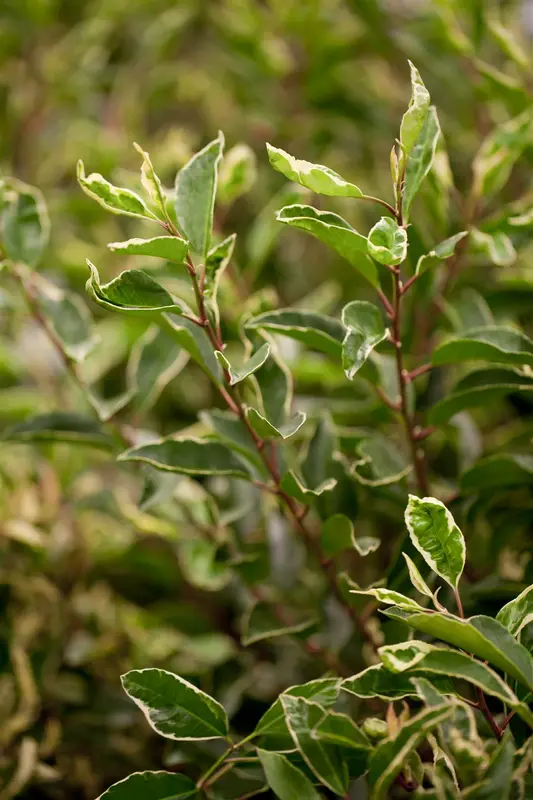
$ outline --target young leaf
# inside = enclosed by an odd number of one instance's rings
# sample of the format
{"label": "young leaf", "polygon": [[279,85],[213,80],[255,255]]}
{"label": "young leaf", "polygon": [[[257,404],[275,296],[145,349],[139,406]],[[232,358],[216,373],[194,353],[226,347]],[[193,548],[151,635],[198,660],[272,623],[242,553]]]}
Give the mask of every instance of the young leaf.
{"label": "young leaf", "polygon": [[347,377],[351,380],[366,361],[376,346],[389,337],[389,332],[384,326],[381,312],[374,304],[364,301],[352,301],[343,308],[342,315],[342,321],[347,329],[347,333],[343,343],[343,366]]}
{"label": "young leaf", "polygon": [[302,633],[317,624],[317,618],[313,617],[288,623],[281,623],[273,613],[267,604],[263,603],[258,603],[252,607],[246,616],[243,625],[241,640],[242,645],[246,647],[259,641],[287,635]]}
{"label": "young leaf", "polygon": [[331,196],[354,197],[361,197],[363,194],[357,186],[344,180],[340,175],[328,167],[295,158],[284,151],[267,143],[267,150],[270,163],[274,168],[290,180],[300,184],[319,194]]}
{"label": "young leaf", "polygon": [[149,464],[157,469],[194,476],[203,475],[227,475],[250,480],[250,474],[244,461],[237,455],[222,444],[208,439],[183,438],[169,438],[131,448],[119,456],[119,461],[138,461]]}
{"label": "young leaf", "polygon": [[433,364],[438,365],[453,363],[460,363],[473,360],[481,360],[494,363],[521,366],[525,364],[533,367],[533,341],[517,330],[507,327],[494,325],[469,330],[462,336],[449,338],[435,348],[432,357]]}
{"label": "young leaf", "polygon": [[464,568],[466,553],[464,538],[460,530],[455,523],[452,515],[444,504],[434,498],[420,498],[410,495],[408,505],[405,512],[405,521],[411,540],[416,548],[433,571],[445,580],[452,588],[456,588]]}
{"label": "young leaf", "polygon": [[233,368],[228,360],[223,353],[219,351],[215,351],[215,355],[223,368],[226,369],[230,377],[230,385],[235,385],[254,373],[261,367],[269,357],[270,353],[270,345],[266,343],[261,347],[239,368]]}
{"label": "young leaf", "polygon": [[278,429],[263,416],[255,408],[246,408],[246,414],[249,424],[262,439],[287,439],[294,435],[302,426],[306,420],[306,414],[303,412],[296,412],[292,419]]}
{"label": "young leaf", "polygon": [[407,611],[424,611],[423,607],[411,598],[407,597],[396,591],[384,588],[373,588],[365,590],[355,589],[350,590],[351,594],[365,595],[375,597],[379,602],[390,605],[394,605]]}
{"label": "young leaf", "polygon": [[189,162],[180,170],[176,178],[176,195],[175,206],[178,223],[185,236],[189,241],[192,249],[205,260],[211,245],[214,207],[217,185],[217,170],[222,156],[224,145],[224,136],[220,131],[218,137],[193,156]]}
{"label": "young leaf", "polygon": [[346,333],[343,325],[337,320],[314,312],[289,309],[281,309],[276,311],[266,312],[247,321],[246,325],[247,329],[262,329],[301,341],[309,347],[323,352],[336,358],[340,355],[342,343]]}
{"label": "young leaf", "polygon": [[135,238],[122,242],[114,242],[107,245],[110,251],[133,255],[142,255],[156,257],[182,264],[188,252],[188,242],[173,236],[163,236],[147,239]]}
{"label": "young leaf", "polygon": [[425,122],[407,161],[404,180],[402,211],[404,221],[407,222],[412,203],[423,181],[431,168],[440,134],[440,126],[435,106],[430,106]]}
{"label": "young leaf", "polygon": [[329,677],[315,680],[289,688],[279,697],[260,719],[254,731],[255,735],[279,736],[288,732],[285,722],[284,712],[280,700],[281,696],[286,695],[312,700],[325,709],[334,705],[339,695],[340,687],[340,679]]}
{"label": "young leaf", "polygon": [[98,270],[91,262],[87,260],[91,275],[86,285],[87,290],[96,303],[110,310],[139,314],[152,315],[166,310],[181,314],[182,310],[169,293],[145,272],[141,270],[134,269],[123,272],[117,277],[106,284],[101,284]]}
{"label": "young leaf", "polygon": [[374,264],[363,256],[367,253],[367,239],[356,231],[341,217],[331,212],[321,211],[309,206],[297,205],[286,206],[277,213],[277,221],[307,231],[331,248],[335,250],[353,265],[373,287],[379,287],[379,282],[377,270]]}
{"label": "young leaf", "polygon": [[514,637],[519,638],[521,632],[526,625],[533,621],[533,584],[524,590],[520,595],[501,608],[496,617],[496,620],[506,627]]}
{"label": "young leaf", "polygon": [[257,748],[257,752],[269,786],[277,797],[281,800],[320,800],[320,796],[307,776],[295,766],[282,754],[264,750]]}
{"label": "young leaf", "polygon": [[66,442],[74,444],[83,444],[105,449],[112,449],[113,443],[111,439],[102,429],[99,423],[93,419],[70,412],[54,412],[27,419],[23,422],[7,429],[3,434],[2,438],[6,441],[31,442]]}
{"label": "young leaf", "polygon": [[5,256],[13,261],[24,263],[31,267],[36,267],[49,240],[50,224],[47,210],[43,195],[39,190],[13,178],[9,178],[0,182],[0,187],[2,191],[2,203],[3,207],[0,212],[0,240]]}
{"label": "young leaf", "polygon": [[408,108],[402,119],[400,130],[400,140],[402,148],[401,160],[409,156],[422,131],[428,114],[430,101],[430,95],[425,86],[418,71],[412,62],[409,61],[412,93]]}
{"label": "young leaf", "polygon": [[533,728],[533,714],[526,705],[520,702],[514,693],[498,674],[483,663],[460,651],[433,646],[421,641],[412,640],[398,644],[380,648],[379,653],[385,667],[393,672],[399,672],[407,677],[410,672],[427,677],[435,674],[465,680],[480,688],[486,693],[498,698],[515,710],[529,725]]}
{"label": "young leaf", "polygon": [[77,166],[77,180],[85,193],[109,211],[115,214],[144,218],[151,220],[157,219],[155,215],[149,210],[140,196],[128,189],[116,187],[110,183],[98,173],[92,173],[86,176],[83,162],[79,160]]}
{"label": "young leaf", "polygon": [[184,679],[165,670],[148,668],[140,670],[133,670],[121,676],[122,685],[128,695],[142,711],[150,725],[161,736],[178,741],[191,741],[206,740],[221,737],[227,737],[229,730],[227,714],[223,707],[214,699]]}
{"label": "young leaf", "polygon": [[485,197],[495,194],[504,186],[508,179],[514,164],[531,141],[531,135],[533,131],[533,108],[529,107],[525,112],[503,124],[497,125],[484,141],[473,162],[474,186],[476,196]]}
{"label": "young leaf", "polygon": [[515,640],[506,628],[499,622],[489,617],[480,615],[464,620],[442,613],[415,613],[403,618],[406,623],[417,630],[453,645],[479,658],[492,664],[533,690],[533,658],[524,646]]}
{"label": "young leaf", "polygon": [[428,597],[432,598],[433,594],[421,574],[416,565],[407,553],[403,552],[402,554],[406,562],[411,582],[418,591]]}
{"label": "young leaf", "polygon": [[280,697],[286,723],[295,744],[308,767],[325,786],[338,795],[344,795],[347,791],[349,779],[347,767],[338,748],[325,743],[315,738],[312,733],[325,716],[324,709],[316,703],[310,701],[303,698],[285,694]]}
{"label": "young leaf", "polygon": [[183,774],[161,771],[147,772],[135,772],[112,786],[96,800],[185,800],[196,795],[196,788],[194,782]]}
{"label": "young leaf", "polygon": [[369,784],[373,787],[372,800],[385,800],[389,795],[389,789],[395,778],[403,768],[405,759],[408,754],[414,752],[432,730],[438,725],[451,716],[453,708],[449,705],[443,705],[432,708],[426,708],[407,722],[403,723],[395,735],[380,743],[370,758],[368,776]]}
{"label": "young leaf", "polygon": [[397,265],[404,261],[407,256],[408,239],[406,229],[399,226],[395,219],[391,217],[382,217],[378,223],[372,228],[368,236],[368,253],[377,261],[382,264],[391,265]]}
{"label": "young leaf", "polygon": [[162,213],[163,216],[166,217],[166,204],[164,191],[160,180],[155,171],[149,154],[145,151],[135,142],[134,147],[141,156],[143,160],[141,171],[141,182],[143,187],[152,201]]}
{"label": "young leaf", "polygon": [[220,166],[217,190],[217,199],[226,206],[234,202],[237,198],[246,193],[251,189],[256,179],[256,158],[253,151],[247,144],[237,144],[226,153]]}
{"label": "young leaf", "polygon": [[135,407],[137,413],[144,413],[152,407],[168,384],[172,380],[182,371],[189,361],[189,354],[164,330],[155,325],[149,328],[137,341],[132,349],[127,368],[128,387],[135,396]]}
{"label": "young leaf", "polygon": [[464,237],[468,235],[468,231],[462,231],[444,240],[440,243],[431,251],[418,259],[416,267],[416,275],[423,275],[427,270],[436,266],[443,260],[451,257],[455,251],[456,246]]}
{"label": "young leaf", "polygon": [[391,672],[385,668],[383,664],[378,664],[369,667],[356,675],[343,680],[341,688],[357,697],[365,699],[377,697],[389,701],[401,699],[410,696],[416,696],[416,690],[411,680],[403,675]]}

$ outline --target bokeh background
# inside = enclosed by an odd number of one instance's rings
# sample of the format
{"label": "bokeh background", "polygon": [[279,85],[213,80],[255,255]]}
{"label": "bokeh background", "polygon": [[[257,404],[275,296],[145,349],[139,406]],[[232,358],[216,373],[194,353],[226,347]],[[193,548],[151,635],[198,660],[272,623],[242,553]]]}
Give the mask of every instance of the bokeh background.
{"label": "bokeh background", "polygon": [[[343,301],[366,296],[354,270],[305,236],[280,234],[273,211],[299,196],[268,164],[264,144],[267,140],[302,158],[329,165],[370,193],[390,199],[389,153],[410,94],[407,57],[416,63],[437,107],[458,192],[469,183],[472,158],[487,130],[530,104],[531,74],[488,22],[491,13],[501,14],[528,52],[533,39],[533,4],[472,0],[82,0],[2,0],[0,11],[0,169],[41,189],[49,207],[52,234],[41,269],[60,284],[83,293],[88,256],[108,280],[128,264],[107,250],[106,243],[141,234],[139,229],[90,202],[77,186],[74,169],[78,158],[119,185],[138,186],[139,157],[132,145],[135,140],[148,150],[164,183],[171,187],[176,171],[222,128],[229,148],[242,143],[252,150],[256,167],[248,192],[234,200],[223,197],[216,216],[219,230],[238,232],[236,281],[225,297],[228,329],[232,330],[232,303],[255,309],[293,303],[336,314]],[[290,678],[313,677],[313,664],[298,663],[289,643],[275,654],[238,651],[231,603],[222,592],[203,593],[185,574],[174,547],[176,531],[205,522],[206,500],[199,486],[183,482],[184,505],[165,518],[137,510],[138,484],[102,454],[53,444],[36,451],[20,446],[3,447],[0,456],[0,779],[0,799],[90,799],[133,770],[180,764],[191,752],[155,739],[121,692],[118,676],[129,667],[166,666],[196,680],[235,713],[234,725],[246,729]],[[79,404],[51,347],[28,317],[17,293],[7,284],[0,289],[0,424],[5,427],[31,414]],[[364,387],[348,385],[339,369],[310,354],[293,362],[298,394],[311,410],[327,404],[342,424],[372,424],[378,418]],[[108,397],[124,389],[124,367],[139,327],[93,309],[101,341],[83,369]],[[143,423],[165,433],[195,423],[197,412],[216,401],[202,372],[190,365],[167,388]],[[428,186],[417,201],[416,225],[430,233],[439,228],[438,209],[424,201]],[[524,170],[515,172],[506,191],[510,199],[528,191],[530,180]],[[375,219],[375,212],[362,205],[350,210],[351,220],[365,230]],[[523,324],[529,323],[530,294],[519,293],[515,300]],[[276,568],[289,570],[297,562],[280,549]],[[449,213],[452,220],[461,213],[452,191]],[[369,579],[376,578],[385,556],[377,555]],[[520,276],[530,275],[526,256],[520,261]],[[382,535],[389,536],[387,510],[383,512]],[[194,759],[212,759],[195,744]]]}

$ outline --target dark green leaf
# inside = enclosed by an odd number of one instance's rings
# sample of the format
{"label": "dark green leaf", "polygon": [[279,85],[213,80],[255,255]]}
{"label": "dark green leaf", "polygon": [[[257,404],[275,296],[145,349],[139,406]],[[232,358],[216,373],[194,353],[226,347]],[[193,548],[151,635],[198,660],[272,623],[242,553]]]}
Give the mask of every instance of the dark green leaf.
{"label": "dark green leaf", "polygon": [[138,413],[144,413],[153,406],[168,383],[180,373],[189,361],[189,354],[169,335],[167,331],[154,325],[149,328],[143,336],[139,338],[131,352],[130,359],[128,363],[128,385],[135,394],[135,406]]}
{"label": "dark green leaf", "polygon": [[152,315],[166,310],[179,314],[183,311],[167,291],[144,271],[135,269],[123,272],[117,277],[106,284],[101,284],[98,270],[91,262],[87,260],[91,275],[86,285],[87,290],[96,303],[110,310],[129,313],[146,314]]}
{"label": "dark green leaf", "polygon": [[112,449],[112,440],[103,432],[99,423],[93,419],[69,412],[54,412],[27,419],[22,423],[7,429],[2,438],[7,441],[34,442],[52,442],[56,441],[67,442],[74,444],[84,444],[106,449]]}
{"label": "dark green leaf", "polygon": [[382,486],[398,482],[407,476],[412,469],[406,458],[395,443],[379,432],[375,432],[372,436],[363,439],[357,446],[357,454],[359,458],[355,461],[350,469],[350,474],[360,483],[371,486]]}
{"label": "dark green leaf", "polygon": [[345,714],[329,711],[326,715],[314,730],[315,737],[327,743],[335,745],[339,747],[346,747],[352,749],[370,749],[371,745],[367,737],[359,727]]}
{"label": "dark green leaf", "polygon": [[323,523],[320,538],[320,542],[322,551],[327,558],[334,557],[344,550],[350,549],[353,545],[353,539],[354,529],[351,520],[343,514],[338,513],[330,517]]}
{"label": "dark green leaf", "polygon": [[122,684],[125,691],[142,711],[150,725],[155,731],[166,738],[179,741],[186,740],[204,740],[227,736],[229,731],[227,714],[222,706],[214,699],[181,677],[160,669],[145,669],[131,671],[121,676]]}
{"label": "dark green leaf", "polygon": [[[307,683],[291,687],[282,694],[312,700],[324,708],[328,708],[334,705],[339,695],[340,687],[340,679],[330,677],[311,681]],[[255,735],[279,736],[287,732],[283,710],[279,697],[261,718],[255,729]]]}
{"label": "dark green leaf", "polygon": [[184,800],[197,794],[194,782],[183,774],[160,771],[154,772],[135,772],[111,787],[96,800]]}
{"label": "dark green leaf", "polygon": [[350,226],[348,222],[336,214],[325,211],[321,211],[309,206],[299,205],[284,206],[278,213],[276,218],[283,223],[307,231],[331,248],[335,250],[355,267],[371,285],[375,287],[380,286],[376,266],[363,256],[367,253],[367,239]]}
{"label": "dark green leaf", "polygon": [[277,333],[302,342],[309,347],[326,353],[334,357],[339,357],[346,332],[344,326],[337,320],[314,312],[289,309],[281,309],[276,311],[266,312],[247,321],[246,327],[254,329],[264,329],[273,333]]}
{"label": "dark green leaf", "polygon": [[410,495],[405,514],[405,521],[412,542],[431,569],[453,587],[456,588],[464,568],[466,552],[464,538],[460,530],[455,523],[452,515],[444,504],[434,498],[420,498]]}
{"label": "dark green leaf", "polygon": [[213,382],[222,383],[222,371],[214,353],[214,349],[204,329],[187,319],[173,314],[164,314],[162,320],[170,336],[177,341],[180,346],[189,353],[191,357],[206,373]]}
{"label": "dark green leaf", "polygon": [[320,796],[307,776],[295,766],[282,754],[268,751],[257,748],[257,752],[266,776],[267,781],[274,794],[282,800],[320,800]]}
{"label": "dark green leaf", "polygon": [[366,669],[354,676],[343,680],[340,688],[362,699],[377,697],[386,700],[395,700],[417,695],[416,689],[408,677],[391,672],[381,664],[377,664]]}
{"label": "dark green leaf", "polygon": [[533,483],[533,456],[526,454],[508,454],[504,453],[486,457],[476,462],[476,464],[462,474],[460,483],[463,491],[490,490],[512,486],[527,485]]}
{"label": "dark green leaf", "polygon": [[179,172],[176,178],[176,199],[175,204],[178,223],[185,236],[189,241],[192,249],[205,260],[211,245],[214,207],[217,184],[217,170],[222,156],[224,145],[223,133],[219,132],[218,137],[196,154],[192,158]]}
{"label": "dark green leaf", "polygon": [[317,621],[316,617],[290,622],[285,621],[281,622],[276,616],[268,605],[264,603],[258,603],[251,608],[244,621],[241,639],[243,646],[248,646],[262,640],[276,638],[282,636],[301,633],[316,625]]}
{"label": "dark green leaf", "polygon": [[237,455],[222,444],[208,439],[180,438],[167,438],[151,443],[131,448],[119,456],[120,461],[138,461],[147,463],[158,469],[195,476],[200,475],[229,475],[250,480],[250,476],[246,464]]}

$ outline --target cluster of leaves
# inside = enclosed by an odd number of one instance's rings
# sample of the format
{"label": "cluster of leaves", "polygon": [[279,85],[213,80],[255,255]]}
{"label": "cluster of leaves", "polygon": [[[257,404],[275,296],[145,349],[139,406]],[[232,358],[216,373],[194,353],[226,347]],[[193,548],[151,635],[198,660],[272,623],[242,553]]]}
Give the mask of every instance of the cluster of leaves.
{"label": "cluster of leaves", "polygon": [[[43,405],[4,430],[5,558],[7,671],[0,696],[8,723],[0,736],[8,757],[0,765],[6,780],[2,798],[16,797],[26,785],[71,781],[91,797],[141,763],[143,769],[103,792],[109,798],[247,797],[269,790],[284,800],[332,792],[337,796],[526,797],[531,789],[531,566],[526,553],[531,516],[530,394],[533,342],[527,335],[530,286],[526,265],[533,227],[527,182],[515,164],[526,165],[533,124],[526,59],[510,33],[491,14],[473,13],[478,40],[471,46],[451,5],[431,18],[437,33],[492,90],[467,188],[453,174],[434,105],[417,69],[410,64],[412,96],[390,156],[391,196],[382,200],[382,182],[362,175],[372,194],[323,165],[297,159],[277,146],[267,145],[269,163],[291,182],[266,208],[242,246],[226,230],[234,205],[255,183],[255,155],[243,144],[225,151],[222,133],[185,163],[169,191],[142,147],[140,183],[126,178],[124,189],[78,163],[78,181],[84,192],[119,219],[103,267],[88,261],[90,306],[45,268],[49,223],[41,192],[13,178],[2,181],[1,243],[10,321],[17,326],[24,301],[30,318],[31,352],[41,341],[56,358],[51,374],[36,361],[32,374]],[[286,234],[287,262],[306,288],[306,258],[328,259],[343,276],[346,298],[327,286],[286,308],[268,286],[253,292],[258,276],[265,283],[275,233],[282,225],[312,234],[320,243],[308,251],[298,231]],[[104,774],[94,777],[79,752],[57,747],[87,723],[102,741]],[[158,746],[133,708],[117,698],[120,671],[124,688],[162,739],[180,742],[179,750]],[[503,51],[509,75],[487,66],[477,53],[485,35]],[[172,391],[186,410],[179,423],[158,411]],[[434,495],[445,500],[468,533],[471,557],[465,571],[465,542],[449,510]],[[330,197],[335,212],[309,205],[312,194]],[[377,5],[364,22],[384,34]],[[412,489],[406,513],[407,537],[400,519]]]}

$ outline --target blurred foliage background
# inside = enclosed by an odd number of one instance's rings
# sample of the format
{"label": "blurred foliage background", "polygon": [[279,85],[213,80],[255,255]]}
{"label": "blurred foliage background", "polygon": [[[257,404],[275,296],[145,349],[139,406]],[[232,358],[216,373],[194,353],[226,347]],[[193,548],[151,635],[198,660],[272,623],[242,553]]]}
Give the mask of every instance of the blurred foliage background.
{"label": "blurred foliage background", "polygon": [[[293,303],[336,315],[343,301],[366,296],[356,271],[307,237],[280,233],[273,210],[302,196],[267,165],[265,140],[309,160],[327,164],[374,195],[390,197],[389,153],[410,93],[407,57],[416,63],[438,109],[456,186],[460,192],[470,181],[470,164],[486,131],[529,105],[532,77],[527,57],[533,34],[532,4],[481,0],[129,0],[4,0],[0,13],[0,170],[41,188],[49,208],[52,235],[41,270],[60,285],[83,292],[88,256],[109,280],[129,263],[106,250],[106,243],[139,235],[139,225],[111,216],[83,195],[74,178],[77,158],[118,184],[137,188],[139,160],[132,141],[147,149],[167,186],[188,157],[223,129],[229,148],[244,143],[255,153],[257,176],[246,195],[221,197],[217,220],[220,231],[237,232],[237,275],[224,291],[225,327],[237,333],[231,310],[236,304],[254,311]],[[202,592],[198,576],[191,581],[175,551],[180,532],[211,523],[202,486],[183,478],[171,509],[161,516],[137,509],[140,488],[133,476],[98,451],[50,443],[39,448],[3,444],[0,457],[0,798],[91,798],[133,770],[178,764],[190,757],[186,743],[176,748],[155,739],[120,689],[118,674],[130,668],[162,665],[198,681],[234,713],[234,726],[247,729],[283,687],[316,676],[317,665],[290,642],[248,650],[240,648],[232,600],[222,579],[220,591]],[[8,426],[34,413],[83,405],[47,340],[28,315],[17,292],[5,283],[0,295],[0,425]],[[383,413],[364,384],[348,384],[340,368],[317,356],[288,349],[300,405],[312,412],[328,406],[339,426],[373,426]],[[530,539],[530,511],[515,515],[513,558],[504,556],[508,527],[487,544],[485,519],[479,509],[477,595],[490,604],[490,593],[498,586],[497,606],[514,594],[528,567],[523,555]],[[93,309],[100,341],[84,366],[84,374],[109,398],[124,389],[124,365],[142,328],[123,317]],[[206,377],[192,364],[169,384],[153,408],[136,421],[165,433],[194,424],[198,412],[216,402]],[[467,271],[457,289],[475,287],[500,319],[511,313],[530,331],[532,290],[529,233],[524,231],[520,260],[505,280]],[[455,467],[446,467],[512,438],[520,420],[522,438],[531,436],[531,402],[524,399],[493,416],[488,408],[475,413],[484,435],[463,429],[458,445],[438,453],[444,484]],[[349,485],[349,504],[357,529],[392,541],[401,529],[401,504],[385,496],[369,531],[364,492]],[[278,581],[287,587],[302,560],[280,523],[271,533]],[[447,233],[435,205],[424,202],[429,183],[416,202],[416,229],[421,251]],[[366,562],[361,584],[375,579],[390,565],[391,550],[384,547]],[[505,190],[509,200],[531,191],[531,169],[516,170]],[[375,211],[363,205],[350,207],[351,221],[366,230],[375,220]],[[500,16],[522,43],[522,50],[501,35]],[[462,211],[452,191],[449,218],[459,219]],[[202,759],[202,743],[194,745],[195,759]],[[531,167],[531,149],[521,164]]]}

